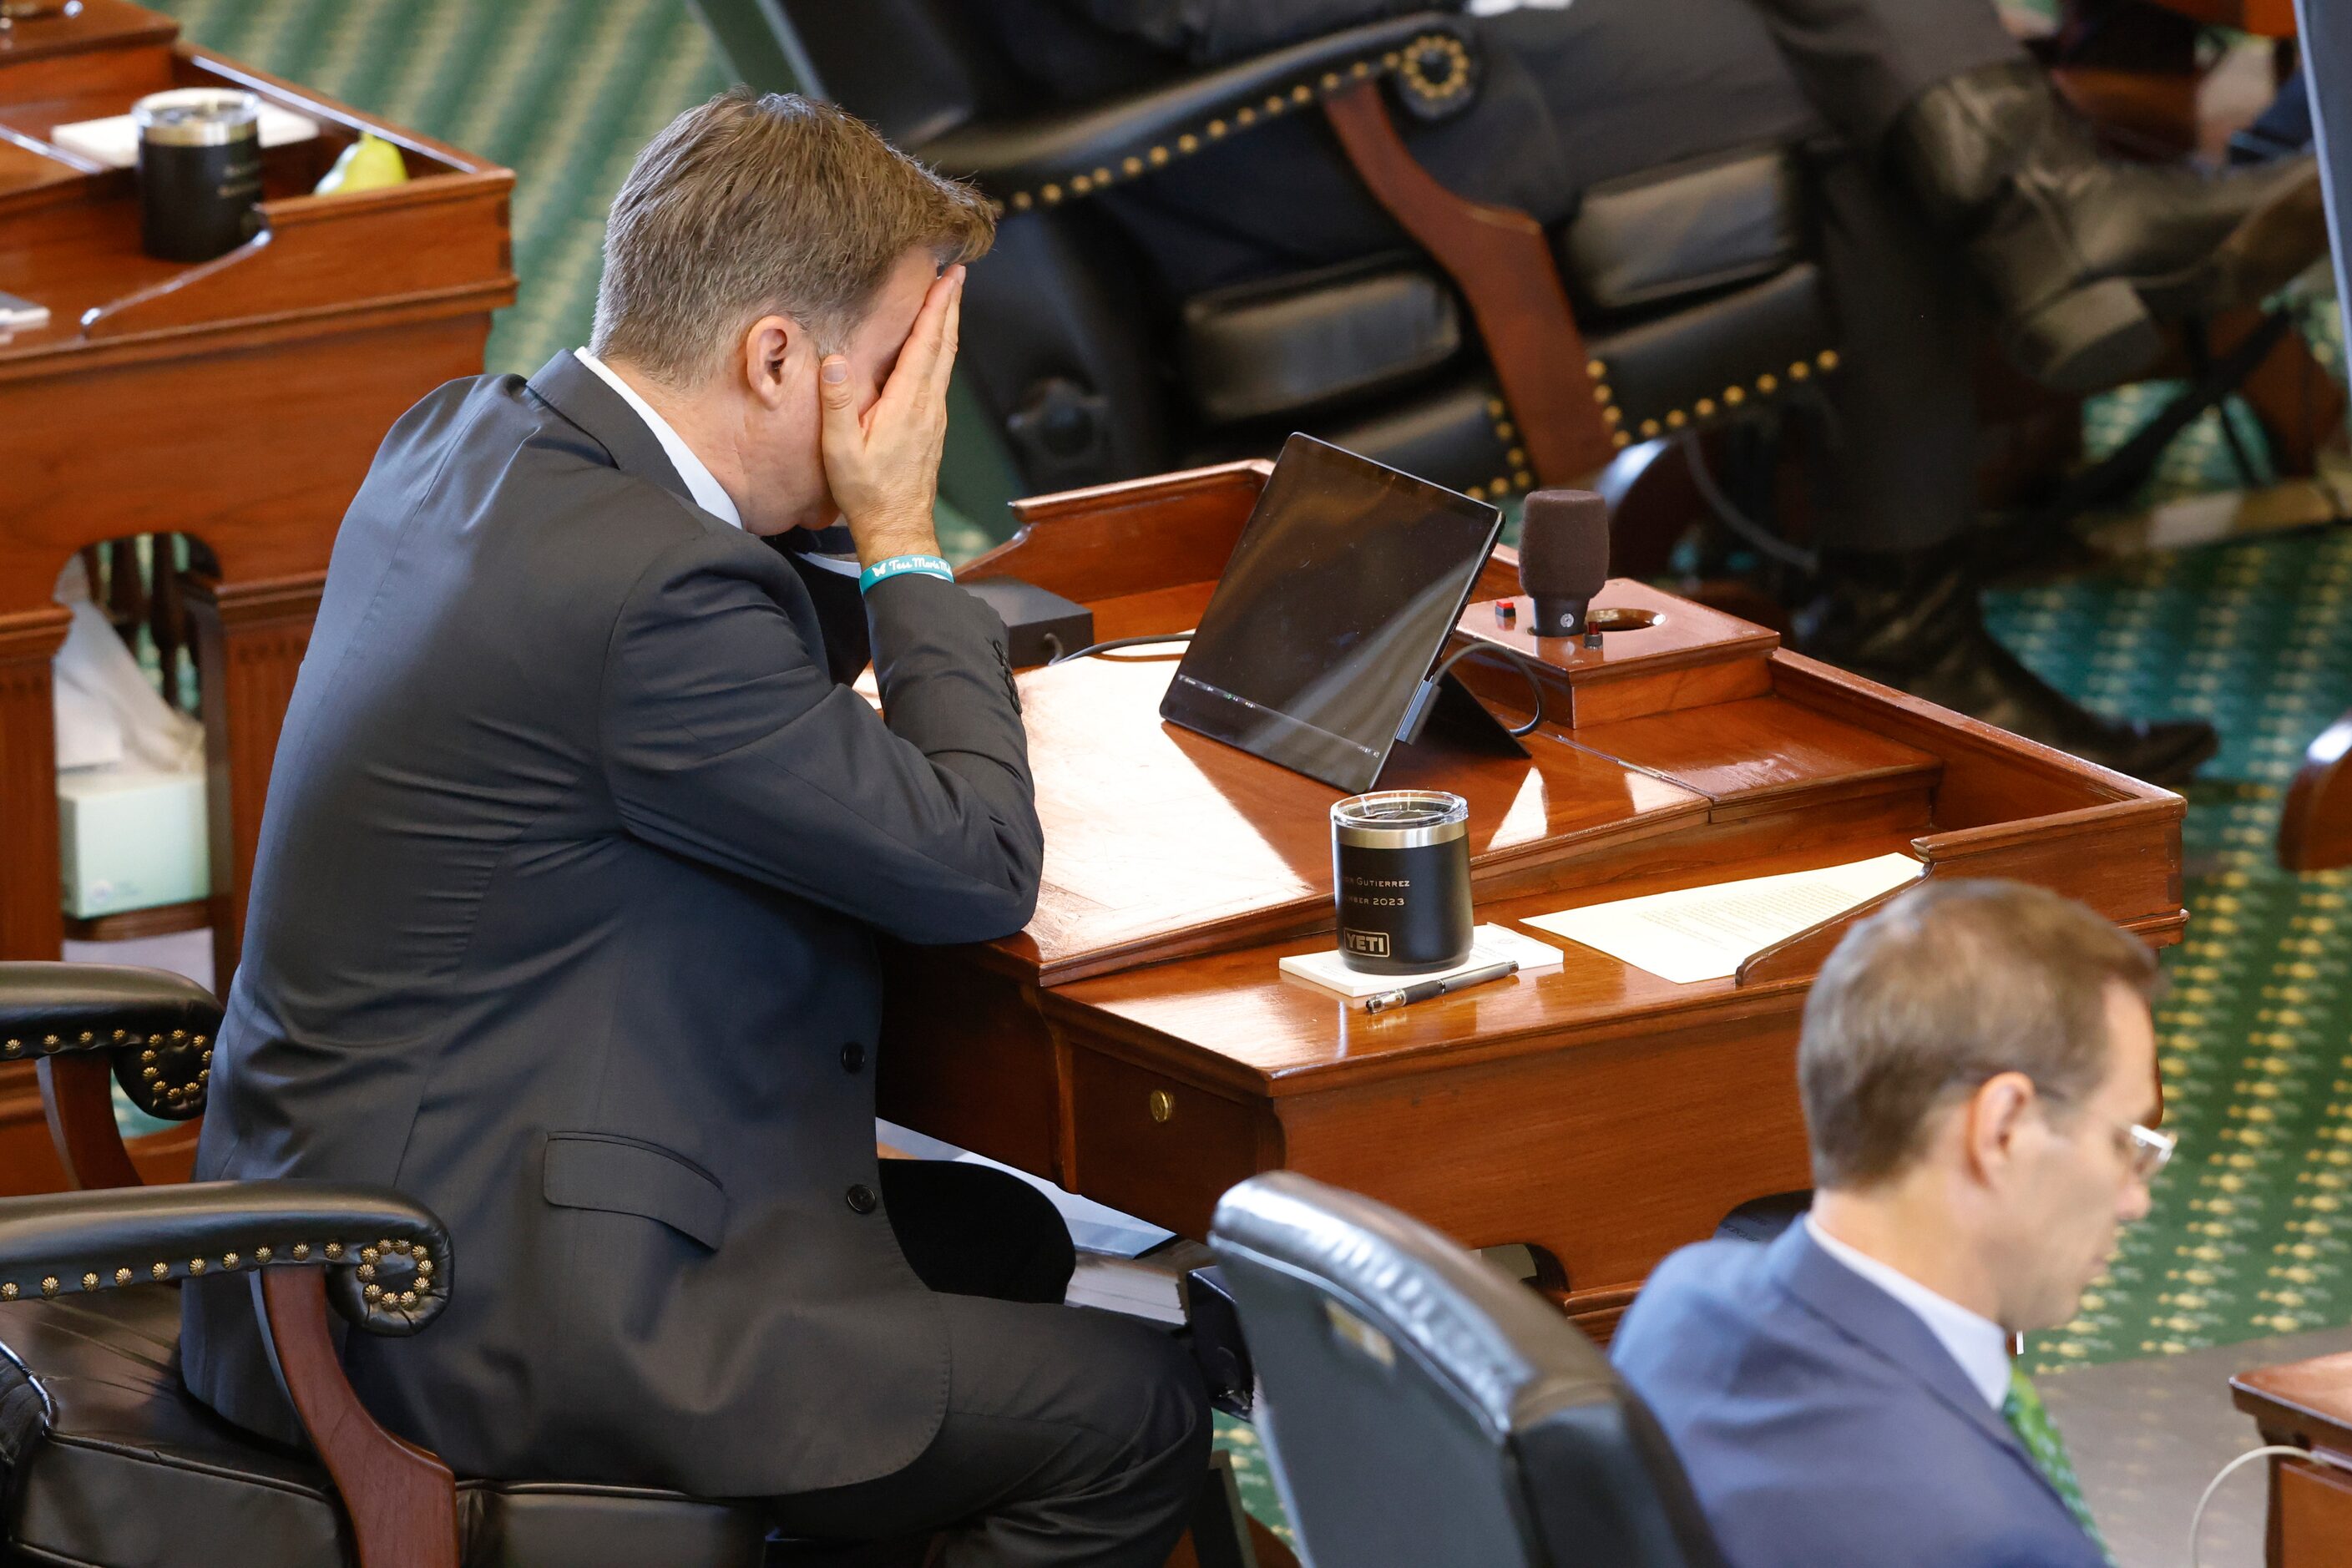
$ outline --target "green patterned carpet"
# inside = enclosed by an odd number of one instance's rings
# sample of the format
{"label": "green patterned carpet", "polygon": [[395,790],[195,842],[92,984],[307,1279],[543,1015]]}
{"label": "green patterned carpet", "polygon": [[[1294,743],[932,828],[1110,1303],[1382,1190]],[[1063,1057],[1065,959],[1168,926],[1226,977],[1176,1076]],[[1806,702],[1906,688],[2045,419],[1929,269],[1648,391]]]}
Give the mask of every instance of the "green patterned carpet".
{"label": "green patterned carpet", "polygon": [[[2159,1019],[2172,1126],[2183,1135],[2181,1156],[2080,1321],[2032,1345],[2035,1369],[2155,1354],[2352,1321],[2352,972],[2342,934],[2352,878],[2283,876],[2269,848],[2281,795],[2305,742],[2352,700],[2352,531],[2156,558],[2139,566],[2001,596],[1997,627],[2036,668],[2086,701],[2151,716],[2196,713],[2220,725],[2227,744],[2189,797],[2188,898],[2195,920],[2168,964],[2178,986]],[[500,319],[488,349],[490,368],[529,373],[557,349],[584,341],[591,317],[603,215],[637,146],[676,112],[725,85],[723,64],[692,16],[673,0],[149,0],[179,16],[195,40],[512,166],[519,175],[512,223],[521,297]],[[2191,490],[2228,473],[2211,419],[2177,442],[2161,484]],[[2093,413],[2093,447],[2111,446],[2150,405],[2145,396],[2107,399]],[[1245,1430],[1229,1437],[1255,1506],[1273,1512]],[[983,537],[967,526],[951,547],[968,554]]]}

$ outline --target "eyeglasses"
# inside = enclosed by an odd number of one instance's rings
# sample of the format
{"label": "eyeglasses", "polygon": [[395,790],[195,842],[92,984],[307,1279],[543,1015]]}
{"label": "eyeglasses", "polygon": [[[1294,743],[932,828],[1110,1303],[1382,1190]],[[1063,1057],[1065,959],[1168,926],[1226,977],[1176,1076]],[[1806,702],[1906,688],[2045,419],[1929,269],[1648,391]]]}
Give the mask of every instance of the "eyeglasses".
{"label": "eyeglasses", "polygon": [[[2173,1156],[2178,1145],[2178,1136],[2135,1123],[2128,1123],[2093,1114],[2093,1119],[2109,1127],[2134,1178],[2144,1184],[2153,1181]],[[2072,1103],[2063,1098],[2036,1087],[2043,1100],[2061,1104]]]}
{"label": "eyeglasses", "polygon": [[2178,1136],[2138,1124],[2110,1121],[2109,1125],[2116,1131],[2119,1142],[2135,1178],[2142,1184],[2150,1183],[2171,1159],[2177,1148]]}

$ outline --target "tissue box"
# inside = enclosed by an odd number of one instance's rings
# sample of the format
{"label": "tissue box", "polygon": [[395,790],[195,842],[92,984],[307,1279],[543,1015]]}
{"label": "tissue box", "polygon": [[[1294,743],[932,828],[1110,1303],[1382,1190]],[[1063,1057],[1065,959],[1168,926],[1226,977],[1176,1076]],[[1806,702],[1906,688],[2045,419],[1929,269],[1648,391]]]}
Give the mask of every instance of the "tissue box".
{"label": "tissue box", "polygon": [[85,918],[201,899],[211,892],[205,782],[203,772],[165,773],[127,765],[72,771],[58,776],[63,906],[68,917]]}

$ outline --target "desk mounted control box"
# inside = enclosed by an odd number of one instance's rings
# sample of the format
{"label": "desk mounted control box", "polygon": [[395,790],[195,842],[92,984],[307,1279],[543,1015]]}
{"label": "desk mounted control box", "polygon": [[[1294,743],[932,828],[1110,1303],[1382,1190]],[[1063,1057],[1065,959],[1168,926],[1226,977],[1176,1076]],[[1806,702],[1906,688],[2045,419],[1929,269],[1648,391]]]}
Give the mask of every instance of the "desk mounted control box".
{"label": "desk mounted control box", "polygon": [[960,585],[992,607],[1008,628],[1007,660],[1015,669],[1040,666],[1094,644],[1094,616],[1090,610],[1050,591],[1017,578],[993,577],[961,582]]}

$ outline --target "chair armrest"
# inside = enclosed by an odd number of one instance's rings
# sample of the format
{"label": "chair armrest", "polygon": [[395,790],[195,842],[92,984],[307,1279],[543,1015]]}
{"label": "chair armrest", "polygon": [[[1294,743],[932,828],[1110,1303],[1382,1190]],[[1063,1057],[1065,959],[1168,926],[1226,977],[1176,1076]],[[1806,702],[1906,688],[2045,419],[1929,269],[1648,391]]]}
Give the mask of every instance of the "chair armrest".
{"label": "chair armrest", "polygon": [[135,1106],[152,1116],[183,1121],[201,1116],[205,1108],[212,1046],[224,1015],[218,1001],[193,981],[165,971],[123,966],[39,962],[0,963],[0,1061],[45,1058],[85,1053],[110,1052],[115,1078]]}
{"label": "chair armrest", "polygon": [[345,1321],[371,1333],[400,1337],[424,1329],[446,1305],[453,1275],[450,1241],[432,1212],[389,1188],[292,1180],[270,1180],[101,1190],[0,1199],[0,1300],[45,1298],[233,1272],[322,1266],[328,1299]]}
{"label": "chair armrest", "polygon": [[910,150],[945,174],[970,179],[1013,211],[1084,197],[1125,179],[1136,178],[1210,144],[1369,79],[1391,78],[1408,110],[1423,119],[1444,118],[1467,107],[1476,97],[1472,37],[1457,17],[1427,11],[1363,25],[1182,77],[1107,101],[1018,121],[968,123]]}
{"label": "chair armrest", "polygon": [[49,962],[0,962],[0,1059],[19,1059],[62,1049],[94,1048],[125,1043],[132,1035],[216,1035],[223,1010],[210,993],[185,977],[162,970],[124,966]]}

